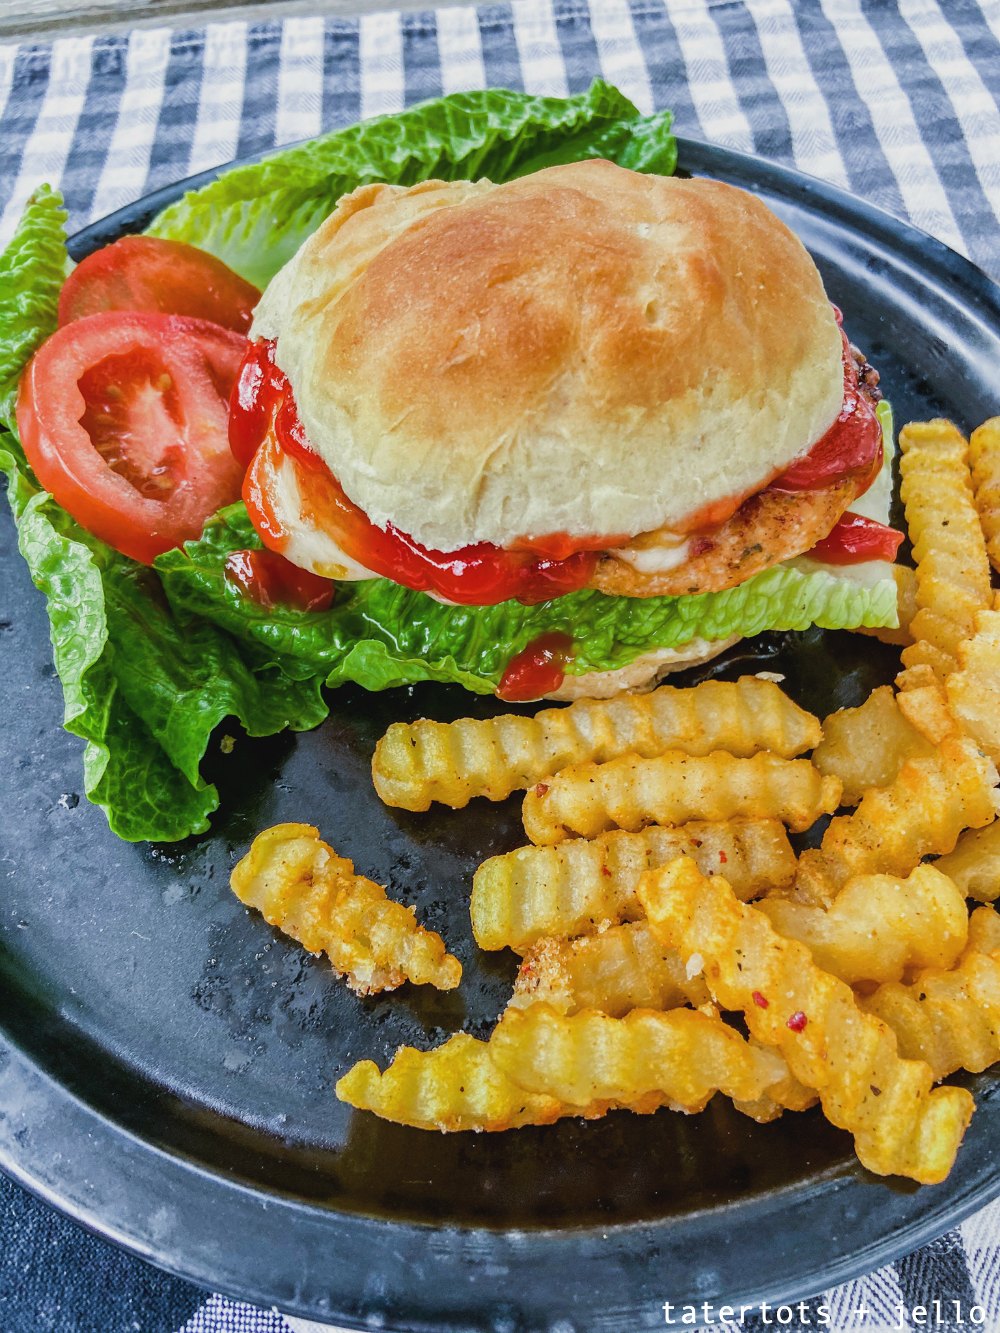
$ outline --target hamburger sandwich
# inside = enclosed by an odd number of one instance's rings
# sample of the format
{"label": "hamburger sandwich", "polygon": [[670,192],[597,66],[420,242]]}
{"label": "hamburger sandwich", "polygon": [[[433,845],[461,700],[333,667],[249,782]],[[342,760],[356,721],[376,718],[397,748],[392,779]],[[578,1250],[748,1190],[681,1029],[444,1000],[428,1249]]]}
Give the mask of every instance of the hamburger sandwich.
{"label": "hamburger sandwich", "polygon": [[[509,183],[430,181],[408,188],[373,183],[348,195],[270,284],[254,314],[251,349],[234,390],[230,429],[234,453],[249,463],[243,495],[262,542],[308,572],[342,581],[385,579],[447,606],[545,605],[563,628],[512,649],[498,692],[508,698],[599,696],[652,683],[666,672],[713,656],[746,632],[832,622],[848,627],[894,623],[894,600],[885,596],[886,567],[902,537],[887,527],[889,486],[875,372],[851,349],[813,261],[795,235],[756,197],[720,182],[639,174],[600,159],[548,168]],[[578,661],[605,603],[616,605],[616,665],[604,671]],[[779,569],[788,575],[784,603],[731,616]],[[788,604],[819,573],[850,588],[838,597],[827,589],[820,609]],[[567,622],[565,599],[589,590],[587,623]],[[663,607],[692,630],[659,635],[650,627]]]}

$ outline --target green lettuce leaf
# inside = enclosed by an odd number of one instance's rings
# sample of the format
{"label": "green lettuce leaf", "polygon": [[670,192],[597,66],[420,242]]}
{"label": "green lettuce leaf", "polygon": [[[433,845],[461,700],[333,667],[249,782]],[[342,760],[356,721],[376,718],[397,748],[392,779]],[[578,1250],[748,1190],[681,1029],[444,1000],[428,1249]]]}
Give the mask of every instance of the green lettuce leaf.
{"label": "green lettuce leaf", "polygon": [[21,221],[10,243],[0,256],[0,425],[14,430],[14,403],[21,372],[38,345],[55,325],[58,296],[67,272],[64,225],[66,216],[61,197],[44,184],[30,198]]}
{"label": "green lettuce leaf", "polygon": [[213,253],[262,288],[332,210],[339,198],[361,185],[377,181],[406,185],[430,178],[508,180],[548,165],[604,156],[638,170],[672,174],[677,160],[669,111],[645,117],[616,89],[598,79],[586,93],[567,99],[540,97],[499,89],[454,94],[417,105],[405,111],[369,120],[272,155],[258,163],[235,168],[165,209],[150,227],[149,234],[190,243]]}
{"label": "green lettuce leaf", "polygon": [[160,556],[155,564],[174,612],[194,622],[209,620],[241,640],[259,665],[277,666],[286,674],[319,673],[331,687],[351,680],[371,691],[424,680],[458,683],[475,692],[492,694],[510,658],[542,633],[558,629],[574,638],[575,654],[567,669],[570,674],[618,669],[650,650],[681,648],[695,639],[720,640],[735,634],[748,637],[765,630],[801,630],[813,625],[830,629],[895,624],[897,590],[891,577],[864,580],[803,560],[771,568],[735,588],[696,596],[632,599],[586,590],[530,607],[511,601],[492,607],[452,607],[383,579],[339,585],[331,610],[306,614],[289,609],[265,609],[245,599],[225,577],[224,562],[230,550],[260,546],[243,505],[233,505],[209,521],[200,540]]}
{"label": "green lettuce leaf", "polygon": [[[251,736],[312,727],[327,715],[318,680],[255,668],[244,659],[237,641],[207,622],[179,624],[168,606],[155,573],[121,555],[82,529],[36,482],[14,432],[0,432],[0,470],[7,475],[8,498],[17,528],[19,549],[37,586],[46,596],[54,661],[64,692],[64,725],[87,742],[83,761],[87,797],[105,809],[112,829],[123,838],[171,841],[208,828],[207,815],[218,806],[218,791],[200,778],[199,767],[213,729],[227,716],[236,716]],[[67,263],[59,197],[46,190],[35,195],[0,267],[5,279],[0,296],[0,348],[10,403],[18,366],[55,326],[55,304]]]}

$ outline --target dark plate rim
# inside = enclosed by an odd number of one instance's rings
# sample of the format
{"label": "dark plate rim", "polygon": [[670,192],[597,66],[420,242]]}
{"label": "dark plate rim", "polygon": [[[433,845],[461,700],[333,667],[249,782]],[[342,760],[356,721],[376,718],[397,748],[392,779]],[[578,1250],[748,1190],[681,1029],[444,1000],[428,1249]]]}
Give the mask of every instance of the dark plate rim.
{"label": "dark plate rim", "polygon": [[[83,1103],[70,1090],[35,1067],[7,1033],[0,1029],[0,1067],[43,1108],[46,1139],[20,1151],[12,1138],[0,1145],[0,1170],[83,1226],[175,1274],[215,1291],[351,1328],[392,1328],[402,1333],[484,1328],[557,1327],[609,1331],[628,1319],[636,1326],[664,1326],[652,1289],[678,1305],[707,1298],[678,1279],[685,1248],[715,1246],[719,1256],[718,1293],[710,1294],[715,1306],[794,1302],[868,1272],[920,1246],[1000,1195],[1000,1173],[993,1171],[989,1124],[1000,1114],[1000,1085],[987,1085],[965,1147],[950,1181],[931,1190],[898,1189],[859,1172],[831,1171],[806,1187],[786,1187],[766,1199],[726,1204],[672,1220],[556,1230],[508,1231],[380,1220],[275,1197],[163,1152]],[[902,261],[942,286],[952,301],[991,324],[1000,324],[1000,287],[965,258],[910,224],[821,180],[734,150],[679,137],[680,169],[763,188],[821,213],[830,225],[862,234],[872,250]],[[260,153],[166,186],[75,233],[69,251],[76,260],[127,231],[142,229],[163,207],[232,166],[260,160]],[[153,1204],[165,1189],[188,1223],[182,1243],[158,1243],[131,1205]],[[253,1245],[236,1244],[221,1260],[202,1240],[225,1218],[239,1219]],[[403,1299],[406,1313],[386,1323],[387,1292],[376,1294],[365,1280],[381,1261],[397,1268],[392,1305]],[[571,1321],[559,1303],[583,1268],[589,1302]],[[135,1162],[127,1187],[131,1204],[123,1209],[121,1192],[108,1187],[108,1162]],[[53,1179],[48,1164],[60,1154],[73,1153],[79,1166],[72,1181]],[[328,1277],[309,1271],[316,1245],[340,1259]],[[659,1285],[639,1282],[640,1265],[647,1267],[653,1254],[665,1265]],[[285,1245],[268,1248],[268,1271],[262,1274],[255,1247],[284,1232]],[[437,1303],[443,1290],[468,1297],[449,1300],[447,1313]],[[803,1241],[790,1249],[775,1243],[780,1234]],[[874,1212],[883,1215],[883,1230],[870,1233]],[[0,1082],[0,1122],[5,1112],[3,1078]],[[530,1269],[537,1280],[519,1284]],[[92,1189],[81,1188],[89,1170]],[[808,1245],[810,1234],[827,1242]],[[646,1297],[636,1305],[640,1284]]]}

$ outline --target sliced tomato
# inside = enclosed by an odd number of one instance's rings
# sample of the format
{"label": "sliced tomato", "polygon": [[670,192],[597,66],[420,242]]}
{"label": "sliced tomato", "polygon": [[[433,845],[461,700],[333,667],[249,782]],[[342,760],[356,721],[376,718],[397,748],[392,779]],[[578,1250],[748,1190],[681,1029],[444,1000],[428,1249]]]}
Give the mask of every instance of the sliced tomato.
{"label": "sliced tomato", "polygon": [[228,448],[227,400],[247,343],[243,337],[207,321],[144,313],[111,312],[84,317],[57,331],[36,351],[21,380],[16,415],[25,452],[42,485],[83,527],[125,554],[148,564],[158,554],[200,534],[205,519],[221,506],[239,498],[243,471]]}
{"label": "sliced tomato", "polygon": [[833,424],[806,455],[793,464],[771,483],[773,489],[785,492],[818,489],[832,482],[852,476],[858,480],[857,494],[863,493],[873,482],[882,464],[882,431],[874,406],[860,389],[857,368],[846,336],[842,332],[844,394],[841,410]]}
{"label": "sliced tomato", "polygon": [[843,514],[828,536],[817,544],[808,554],[815,559],[831,564],[846,565],[875,560],[894,561],[899,547],[903,540],[902,533],[880,522],[854,513],[848,512]]}
{"label": "sliced tomato", "polygon": [[260,291],[212,255],[184,243],[143,236],[127,236],[89,255],[77,266],[62,288],[57,312],[60,326],[90,315],[113,310],[171,314],[212,321],[228,329],[245,334],[250,328],[253,310],[260,298]]}

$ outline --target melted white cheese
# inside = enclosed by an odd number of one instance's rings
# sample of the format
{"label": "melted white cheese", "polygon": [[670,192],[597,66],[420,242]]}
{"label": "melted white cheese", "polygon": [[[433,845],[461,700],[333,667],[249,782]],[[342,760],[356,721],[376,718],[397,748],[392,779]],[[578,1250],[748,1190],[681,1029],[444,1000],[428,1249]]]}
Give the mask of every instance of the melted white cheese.
{"label": "melted white cheese", "polygon": [[[269,498],[276,521],[287,535],[287,544],[281,553],[292,563],[323,577],[341,581],[356,581],[378,578],[378,574],[361,564],[345,552],[335,539],[304,512],[294,461],[283,455],[269,475]],[[456,604],[429,590],[426,595],[445,605]]]}
{"label": "melted white cheese", "polygon": [[269,499],[277,522],[288,537],[287,544],[282,553],[291,563],[326,578],[341,580],[364,580],[378,576],[349,556],[332,537],[305,514],[294,461],[286,456],[281,458],[270,477]]}
{"label": "melted white cheese", "polygon": [[663,533],[659,544],[643,548],[635,547],[616,548],[613,553],[617,558],[626,563],[642,574],[655,574],[669,571],[685,563],[689,557],[690,542],[683,534]]}

